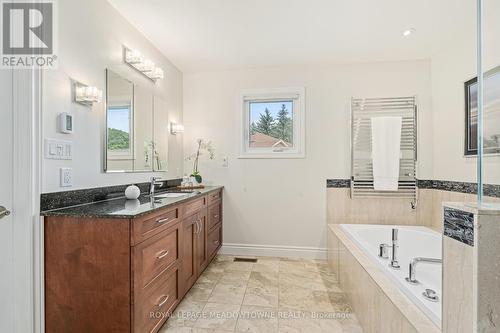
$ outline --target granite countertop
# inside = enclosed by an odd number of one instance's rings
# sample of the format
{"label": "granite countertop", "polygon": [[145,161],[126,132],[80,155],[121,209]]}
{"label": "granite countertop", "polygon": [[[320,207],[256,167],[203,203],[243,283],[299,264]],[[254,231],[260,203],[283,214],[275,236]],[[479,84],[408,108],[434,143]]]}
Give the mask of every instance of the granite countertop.
{"label": "granite countertop", "polygon": [[[188,193],[184,196],[173,198],[156,198],[154,204],[150,199],[149,195],[142,194],[137,200],[128,200],[124,197],[62,208],[40,212],[42,216],[60,216],[86,218],[101,218],[130,219],[145,215],[164,208],[182,203],[197,197],[200,197],[210,192],[218,190],[223,188],[223,186],[208,186],[202,189],[195,189],[192,193]],[[159,192],[155,195],[159,195],[173,191]]]}

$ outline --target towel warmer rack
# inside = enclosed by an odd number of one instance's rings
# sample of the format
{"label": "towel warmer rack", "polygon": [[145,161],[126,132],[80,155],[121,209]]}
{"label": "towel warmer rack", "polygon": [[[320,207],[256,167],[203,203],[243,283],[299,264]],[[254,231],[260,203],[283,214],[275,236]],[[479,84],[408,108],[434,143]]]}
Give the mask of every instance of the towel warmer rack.
{"label": "towel warmer rack", "polygon": [[[416,207],[417,197],[416,163],[417,159],[417,111],[416,96],[410,97],[378,98],[351,98],[351,198],[372,197],[403,198],[411,199],[412,207]],[[398,186],[398,191],[378,191],[374,189],[372,153],[371,118],[380,116],[402,116],[401,147],[401,153]]]}

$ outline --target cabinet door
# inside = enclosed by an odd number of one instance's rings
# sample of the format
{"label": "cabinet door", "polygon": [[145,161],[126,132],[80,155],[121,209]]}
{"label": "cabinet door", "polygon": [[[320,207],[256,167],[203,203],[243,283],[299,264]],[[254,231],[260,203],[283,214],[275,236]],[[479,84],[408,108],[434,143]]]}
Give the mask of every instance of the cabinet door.
{"label": "cabinet door", "polygon": [[199,212],[199,218],[198,222],[199,226],[196,236],[196,261],[197,271],[198,275],[201,274],[208,264],[209,261],[207,244],[208,230],[208,215],[206,209]]}
{"label": "cabinet door", "polygon": [[198,213],[183,220],[182,225],[181,247],[182,255],[181,280],[181,292],[183,296],[186,293],[194,283],[197,277],[197,263],[196,265],[197,257],[197,244],[199,224],[198,222],[199,218]]}

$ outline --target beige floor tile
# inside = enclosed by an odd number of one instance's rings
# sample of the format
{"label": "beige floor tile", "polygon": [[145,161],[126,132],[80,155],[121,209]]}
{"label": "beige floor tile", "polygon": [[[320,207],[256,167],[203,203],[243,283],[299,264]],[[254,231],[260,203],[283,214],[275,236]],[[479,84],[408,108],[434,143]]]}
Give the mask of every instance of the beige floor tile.
{"label": "beige floor tile", "polygon": [[196,302],[191,302],[188,300],[184,299],[178,306],[167,321],[166,326],[173,327],[192,327],[198,318],[199,318],[206,303]]}
{"label": "beige floor tile", "polygon": [[236,325],[239,314],[240,309],[240,305],[229,304],[213,303],[207,303],[204,308],[201,316],[195,323],[195,328],[204,328],[216,330],[220,330],[233,331]]}
{"label": "beige floor tile", "polygon": [[248,286],[246,291],[243,302],[244,305],[251,305],[269,307],[277,307],[279,304],[279,291],[278,287],[269,286],[265,287],[252,287]]}
{"label": "beige floor tile", "polygon": [[[324,332],[361,333],[362,331],[356,318],[348,319],[322,319],[312,316],[311,312],[331,314],[341,313],[345,310],[350,311],[350,307],[338,285],[337,278],[328,268],[326,262],[321,260],[309,260],[259,257],[257,263],[233,262],[233,256],[218,256],[200,277],[161,332],[202,333],[253,332],[302,332],[306,333]],[[252,314],[260,311],[268,311],[280,308],[273,319]],[[240,311],[249,313],[253,316],[237,317]],[[176,317],[177,312],[191,317],[182,316]],[[289,313],[283,316],[282,312]],[[295,315],[290,318],[290,313]]]}
{"label": "beige floor tile", "polygon": [[191,333],[230,333],[235,332],[232,330],[227,330],[215,329],[197,328],[192,328],[192,329]]}
{"label": "beige floor tile", "polygon": [[256,271],[252,272],[251,273],[248,284],[249,287],[262,287],[264,288],[269,286],[274,287],[278,287],[279,277],[278,273],[266,272],[254,272]]}
{"label": "beige floor tile", "polygon": [[247,306],[242,306],[240,312],[240,316],[237,323],[235,331],[238,332],[261,333],[276,333],[278,330],[278,321],[277,312],[276,308],[269,307]]}
{"label": "beige floor tile", "polygon": [[197,283],[199,283],[216,284],[221,278],[224,274],[223,272],[206,271],[201,274],[202,275],[198,278]]}
{"label": "beige floor tile", "polygon": [[296,310],[305,310],[305,299],[309,296],[311,291],[307,289],[303,288],[294,287],[290,288],[282,288],[280,284],[279,295],[279,306]]}
{"label": "beige floor tile", "polygon": [[248,262],[232,262],[228,265],[227,269],[229,270],[236,271],[252,271],[253,267],[254,267],[254,263]]}
{"label": "beige floor tile", "polygon": [[241,305],[243,301],[244,295],[245,297],[246,286],[238,286],[221,284],[217,284],[213,290],[208,300],[208,302],[214,303],[235,304]]}
{"label": "beige floor tile", "polygon": [[226,270],[222,275],[219,281],[218,280],[218,284],[222,284],[245,287],[246,286],[250,278],[251,272],[249,271],[236,271]]}
{"label": "beige floor tile", "polygon": [[208,299],[214,288],[214,284],[198,283],[192,287],[186,295],[184,299],[184,300],[192,302],[204,302],[208,301]]}
{"label": "beige floor tile", "polygon": [[191,327],[170,327],[165,325],[157,332],[160,333],[192,333],[192,331]]}

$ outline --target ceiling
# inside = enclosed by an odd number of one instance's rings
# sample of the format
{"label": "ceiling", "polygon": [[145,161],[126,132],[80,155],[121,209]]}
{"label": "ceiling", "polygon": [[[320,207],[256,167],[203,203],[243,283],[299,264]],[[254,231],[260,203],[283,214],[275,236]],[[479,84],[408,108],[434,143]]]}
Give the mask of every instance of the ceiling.
{"label": "ceiling", "polygon": [[[109,0],[115,8],[152,42],[169,59],[182,71],[187,72],[298,65],[311,65],[427,59],[450,42],[457,39],[466,31],[474,33],[476,0],[274,0]],[[409,28],[415,28],[416,32],[408,37],[403,37],[402,32]]]}

